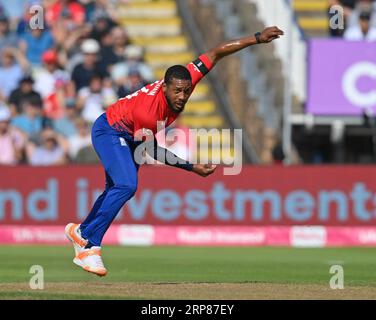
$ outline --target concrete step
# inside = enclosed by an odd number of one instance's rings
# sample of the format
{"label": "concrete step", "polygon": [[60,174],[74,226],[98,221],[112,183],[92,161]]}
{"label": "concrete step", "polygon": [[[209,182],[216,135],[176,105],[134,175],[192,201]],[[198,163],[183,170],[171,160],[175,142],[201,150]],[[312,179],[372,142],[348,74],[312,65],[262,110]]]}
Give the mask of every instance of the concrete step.
{"label": "concrete step", "polygon": [[321,30],[305,30],[305,33],[307,37],[312,38],[325,38],[329,36],[329,34],[328,30],[323,30],[319,29]]}
{"label": "concrete step", "polygon": [[329,21],[327,17],[319,18],[299,17],[298,20],[300,26],[305,30],[319,30],[325,32],[329,27]]}
{"label": "concrete step", "polygon": [[122,17],[133,18],[165,18],[172,17],[177,15],[177,6],[175,2],[171,1],[156,1],[150,2],[132,2],[128,4],[123,4],[119,6],[119,13]]}
{"label": "concrete step", "polygon": [[132,42],[145,48],[146,52],[151,53],[178,53],[183,52],[188,50],[189,44],[187,38],[183,36],[175,36],[173,37],[137,37],[131,40]]}
{"label": "concrete step", "polygon": [[301,18],[319,19],[328,19],[328,16],[326,12],[324,11],[315,11],[313,12],[298,12],[298,19]]}
{"label": "concrete step", "polygon": [[185,115],[183,114],[181,119],[180,120],[181,124],[186,126],[190,128],[220,128],[224,125],[224,121],[222,117],[220,116],[215,115],[211,116],[197,116]]}
{"label": "concrete step", "polygon": [[161,54],[155,53],[146,53],[145,56],[145,60],[151,67],[156,68],[167,68],[171,66],[176,64],[185,65],[194,60],[195,56],[192,52],[183,52],[179,53],[164,53],[166,54],[160,53]]}
{"label": "concrete step", "polygon": [[311,12],[318,11],[325,12],[328,10],[329,4],[328,0],[294,0],[293,5],[293,7],[295,11],[306,12]]}
{"label": "concrete step", "polygon": [[182,20],[178,17],[171,18],[152,19],[128,18],[124,18],[120,19],[120,23],[127,28],[127,32],[128,32],[131,38],[142,37],[154,37],[173,36],[177,36],[181,34],[182,30]]}

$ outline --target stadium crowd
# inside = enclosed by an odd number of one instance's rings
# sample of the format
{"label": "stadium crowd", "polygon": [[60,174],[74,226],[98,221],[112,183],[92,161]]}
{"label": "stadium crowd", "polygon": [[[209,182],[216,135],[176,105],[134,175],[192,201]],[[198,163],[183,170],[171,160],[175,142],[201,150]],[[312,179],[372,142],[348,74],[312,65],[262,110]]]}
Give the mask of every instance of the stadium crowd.
{"label": "stadium crowd", "polygon": [[[345,20],[345,29],[331,28],[329,30],[331,36],[336,37],[342,37],[348,40],[361,40],[376,41],[376,0],[329,0],[330,6],[338,5],[342,6]],[[331,11],[330,18],[336,13],[332,12]]]}
{"label": "stadium crowd", "polygon": [[[119,4],[130,2],[126,0],[0,0],[0,165],[28,164],[33,165],[50,165],[72,163],[97,163],[98,159],[91,145],[90,128],[95,120],[107,107],[118,99],[141,88],[146,84],[155,80],[153,72],[149,65],[144,62],[143,48],[133,44],[125,28],[121,24]],[[376,0],[329,0],[330,5],[341,5],[344,9],[346,30],[330,28],[330,32],[332,36],[353,40],[363,40],[376,41]],[[35,13],[30,8],[36,5],[42,7],[44,11],[43,28],[30,28],[30,20]]]}
{"label": "stadium crowd", "polygon": [[[91,146],[90,127],[95,120],[107,107],[118,99],[143,87],[147,83],[155,80],[152,70],[143,60],[143,48],[133,44],[125,29],[119,22],[117,5],[125,0],[0,0],[0,165],[28,164],[33,165],[52,165],[72,162],[79,163],[95,163],[99,160]],[[34,4],[44,8],[44,25],[42,29],[30,27],[29,22],[33,15],[30,9]]]}

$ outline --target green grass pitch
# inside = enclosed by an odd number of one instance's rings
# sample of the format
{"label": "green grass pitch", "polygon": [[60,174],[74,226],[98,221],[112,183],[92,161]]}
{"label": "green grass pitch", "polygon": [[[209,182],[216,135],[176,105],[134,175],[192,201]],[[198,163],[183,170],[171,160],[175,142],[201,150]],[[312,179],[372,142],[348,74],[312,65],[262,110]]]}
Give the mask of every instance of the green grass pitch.
{"label": "green grass pitch", "polygon": [[[203,299],[255,299],[304,298],[376,298],[376,248],[315,248],[245,247],[126,247],[105,246],[102,251],[102,256],[109,273],[103,278],[87,273],[72,263],[73,249],[69,246],[0,246],[0,299],[168,299],[172,298]],[[331,265],[342,265],[344,272],[345,290],[333,290],[329,288],[329,281],[332,276],[329,272]],[[28,272],[33,265],[43,266],[45,290],[30,290],[29,285],[30,278],[34,275]]]}

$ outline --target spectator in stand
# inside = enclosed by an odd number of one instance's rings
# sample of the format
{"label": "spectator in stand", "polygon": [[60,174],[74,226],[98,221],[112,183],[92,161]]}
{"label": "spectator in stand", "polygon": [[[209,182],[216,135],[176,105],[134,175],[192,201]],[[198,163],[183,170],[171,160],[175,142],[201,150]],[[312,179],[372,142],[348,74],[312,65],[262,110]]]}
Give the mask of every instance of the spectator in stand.
{"label": "spectator in stand", "polygon": [[29,23],[32,16],[32,14],[30,11],[30,6],[26,5],[24,9],[24,11],[18,22],[16,29],[16,32],[19,37],[30,31]]}
{"label": "spectator in stand", "polygon": [[72,18],[72,17],[69,11],[67,10],[63,10],[58,20],[53,22],[53,25],[50,26],[51,29],[56,25],[54,24],[58,23],[60,28],[63,28],[64,31],[69,34],[70,33],[77,29],[77,28],[82,26],[81,24],[79,25],[76,24]]}
{"label": "spectator in stand", "polygon": [[93,27],[90,37],[98,41],[99,42],[103,34],[107,32],[117,25],[116,24],[113,20],[112,21],[109,17],[106,13],[107,12],[99,12],[92,21]]}
{"label": "spectator in stand", "polygon": [[105,68],[100,63],[99,58],[99,54],[100,48],[99,44],[96,40],[92,39],[87,39],[83,41],[81,47],[81,51],[83,54],[84,58],[83,62],[77,65],[73,70],[71,78],[75,86],[76,93],[77,92],[84,87],[89,87],[90,79],[95,75],[99,75],[104,79],[108,74]]}
{"label": "spectator in stand", "polygon": [[98,116],[102,114],[107,106],[115,102],[117,98],[117,96],[110,84],[103,80],[100,75],[94,75],[91,79],[88,87],[81,88],[78,93],[77,104],[78,110],[81,110],[81,115],[83,119],[90,123],[94,122]]}
{"label": "spectator in stand", "polygon": [[64,115],[65,97],[74,97],[74,89],[71,85],[68,73],[59,68],[57,52],[53,50],[48,50],[42,55],[43,67],[36,75],[35,89],[40,92],[44,100],[44,107],[45,115],[52,119],[58,119]]}
{"label": "spectator in stand", "polygon": [[94,149],[92,145],[88,146],[86,146],[80,149],[77,155],[74,160],[76,162],[74,163],[85,164],[100,164],[100,160]]}
{"label": "spectator in stand", "polygon": [[21,50],[26,56],[31,65],[36,67],[41,66],[42,62],[41,58],[43,53],[54,46],[54,41],[52,35],[50,31],[45,29],[41,30],[42,29],[32,29],[28,32],[26,32],[21,36],[21,40],[19,45]]}
{"label": "spectator in stand", "polygon": [[101,48],[100,53],[101,59],[101,63],[107,71],[109,73],[110,73],[112,66],[120,61],[117,55],[115,54],[113,46],[114,46],[114,39],[113,34],[109,28],[108,30],[104,31],[101,36],[100,39],[100,46]]}
{"label": "spectator in stand", "polygon": [[124,97],[130,94],[131,94],[145,86],[147,83],[142,77],[138,69],[133,67],[131,67],[128,72],[127,76],[122,78],[117,81],[116,82],[118,86],[117,95],[120,97]]}
{"label": "spectator in stand", "polygon": [[95,4],[96,0],[80,0],[80,4],[81,4],[85,11],[85,20],[86,22],[90,22],[93,21],[93,14],[95,10]]}
{"label": "spectator in stand", "polygon": [[[134,45],[127,46],[124,54],[125,60],[124,62],[121,62],[114,65],[111,71],[111,77],[113,81],[117,84],[119,88],[123,86],[128,81],[128,77],[131,70],[134,76],[136,71],[139,73],[141,78],[144,83],[149,83],[154,81],[154,77],[153,72],[150,67],[143,62],[143,52],[141,47]],[[120,92],[122,94],[125,92]],[[124,96],[120,95],[118,96]]]}
{"label": "spectator in stand", "polygon": [[12,125],[19,129],[28,135],[29,139],[36,140],[39,134],[44,127],[48,125],[48,121],[43,117],[42,112],[42,108],[41,101],[35,97],[30,97],[30,98],[23,100],[21,104],[23,112],[12,119]]}
{"label": "spectator in stand", "polygon": [[75,101],[75,99],[67,99],[65,103],[65,110],[64,115],[62,118],[56,119],[53,121],[53,127],[56,132],[66,138],[69,138],[73,136],[77,133],[76,126],[75,122],[78,116]]}
{"label": "spectator in stand", "polygon": [[13,115],[16,115],[22,113],[22,109],[21,102],[26,99],[33,98],[40,101],[39,105],[40,104],[42,104],[42,100],[41,96],[38,92],[33,90],[33,86],[34,82],[33,78],[30,76],[24,76],[20,81],[19,85],[16,89],[11,92],[8,103],[9,102],[12,112]]}
{"label": "spectator in stand", "polygon": [[18,45],[18,39],[17,34],[10,30],[10,24],[8,19],[7,16],[3,15],[0,14],[0,56],[3,48],[7,47],[11,47],[16,48]]}
{"label": "spectator in stand", "polygon": [[41,142],[39,146],[33,143],[28,143],[26,150],[28,161],[31,165],[36,166],[41,166],[62,165],[67,163],[67,158],[65,153],[64,148],[60,142],[60,138],[58,136],[54,131],[50,129],[46,129],[41,132]]}
{"label": "spectator in stand", "polygon": [[26,141],[26,136],[19,131],[10,124],[11,120],[11,112],[5,105],[1,105],[0,108],[0,165],[15,165],[21,162]]}
{"label": "spectator in stand", "polygon": [[83,61],[83,55],[80,49],[82,42],[88,38],[91,32],[92,28],[89,24],[87,24],[72,31],[68,31],[64,26],[63,22],[57,21],[52,27],[51,31],[53,35],[54,40],[56,44],[56,50],[58,54],[59,60],[60,65],[70,74],[72,74],[74,67]]}
{"label": "spectator in stand", "polygon": [[82,26],[85,22],[85,9],[81,4],[74,0],[58,0],[53,4],[47,8],[46,15],[45,14],[47,25],[51,26],[57,21],[61,18],[68,19],[69,21],[69,28],[73,29],[78,26]]}
{"label": "spectator in stand", "polygon": [[118,21],[118,1],[98,0],[80,0],[81,4],[84,6],[86,14],[86,21],[94,21],[100,17],[104,16],[111,21]]}
{"label": "spectator in stand", "polygon": [[1,62],[0,71],[0,99],[7,100],[12,91],[18,87],[19,82],[29,70],[29,66],[28,62],[23,55],[18,49],[14,48],[7,47],[2,50]]}
{"label": "spectator in stand", "polygon": [[117,27],[112,28],[111,30],[113,37],[114,40],[113,51],[116,55],[118,59],[118,61],[120,61],[124,60],[124,53],[126,49],[127,46],[130,45],[130,40],[128,35],[124,27],[117,26]]}
{"label": "spectator in stand", "polygon": [[[155,80],[152,70],[143,60],[143,51],[141,47],[130,45],[130,39],[125,29],[117,24],[118,8],[118,1],[94,0],[0,0],[0,99],[9,102],[9,107],[0,108],[0,163],[16,164],[26,157],[32,165],[45,165],[66,163],[68,153],[71,159],[79,163],[98,163],[98,158],[91,145],[90,133],[90,125],[105,109],[117,99],[116,89],[122,95],[126,95],[141,88],[147,83]],[[32,15],[29,9],[34,4],[43,5],[45,10],[45,30],[31,30],[28,24]],[[114,74],[121,78],[115,91],[108,74],[113,73],[115,64],[117,68]],[[129,0],[119,0],[125,3]],[[11,31],[17,29],[17,34]],[[27,148],[25,143],[29,140]]]}
{"label": "spectator in stand", "polygon": [[345,18],[347,19],[351,16],[352,12],[355,8],[355,6],[358,0],[329,0],[329,5],[330,7],[335,6],[339,6],[343,7],[344,11]]}
{"label": "spectator in stand", "polygon": [[19,22],[21,20],[28,1],[26,0],[0,0],[0,6],[3,10],[3,14],[10,18],[9,19],[10,25],[12,29],[16,29]]}
{"label": "spectator in stand", "polygon": [[[358,0],[356,3],[355,8],[352,12],[348,23],[347,28],[352,27],[358,25],[359,21],[360,14],[363,12],[374,12],[376,9],[376,0]],[[375,26],[375,20],[373,19],[370,21],[373,26]],[[375,16],[371,14],[371,16],[375,17]]]}
{"label": "spectator in stand", "polygon": [[91,136],[88,123],[84,120],[84,119],[80,118],[76,120],[76,131],[77,133],[73,136],[70,137],[68,141],[68,149],[69,155],[72,160],[76,160],[75,159],[79,151],[83,148],[89,146],[91,146],[92,142],[91,141]]}
{"label": "spectator in stand", "polygon": [[138,70],[144,80],[148,82],[153,82],[155,79],[153,72],[150,66],[145,63],[144,60],[144,55],[143,48],[137,45],[130,45],[126,47],[125,51],[124,56],[126,60],[125,64],[129,71],[132,68]]}
{"label": "spectator in stand", "polygon": [[[329,0],[329,6],[331,7],[335,5],[341,5],[344,11],[345,25],[345,29],[330,29],[329,31],[331,36],[336,37],[343,37],[345,30],[358,24],[359,16],[360,12],[366,11],[368,10],[372,10],[372,6],[375,6],[375,0]],[[333,17],[329,13],[329,18]]]}
{"label": "spectator in stand", "polygon": [[376,41],[376,29],[375,27],[371,27],[370,23],[372,11],[364,11],[360,13],[359,18],[358,24],[348,28],[345,32],[344,35],[344,39],[349,40],[358,41],[363,40],[372,41]]}

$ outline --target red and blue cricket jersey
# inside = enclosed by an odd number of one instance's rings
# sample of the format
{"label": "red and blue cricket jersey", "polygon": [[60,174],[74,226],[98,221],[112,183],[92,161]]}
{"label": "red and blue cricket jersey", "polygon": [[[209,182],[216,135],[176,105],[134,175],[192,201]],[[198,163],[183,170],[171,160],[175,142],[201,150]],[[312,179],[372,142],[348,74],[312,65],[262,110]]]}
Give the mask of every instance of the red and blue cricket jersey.
{"label": "red and blue cricket jersey", "polygon": [[[155,135],[158,130],[158,122],[163,122],[166,128],[175,121],[179,114],[172,111],[168,105],[167,101],[163,92],[162,87],[164,80],[160,80],[146,86],[132,94],[120,99],[106,110],[107,122],[114,128],[120,131],[126,131],[134,137],[139,130],[149,129]],[[213,65],[209,58],[205,55],[201,55],[198,59],[190,63],[186,66],[190,73],[192,80],[192,92],[197,83],[212,69]]]}

